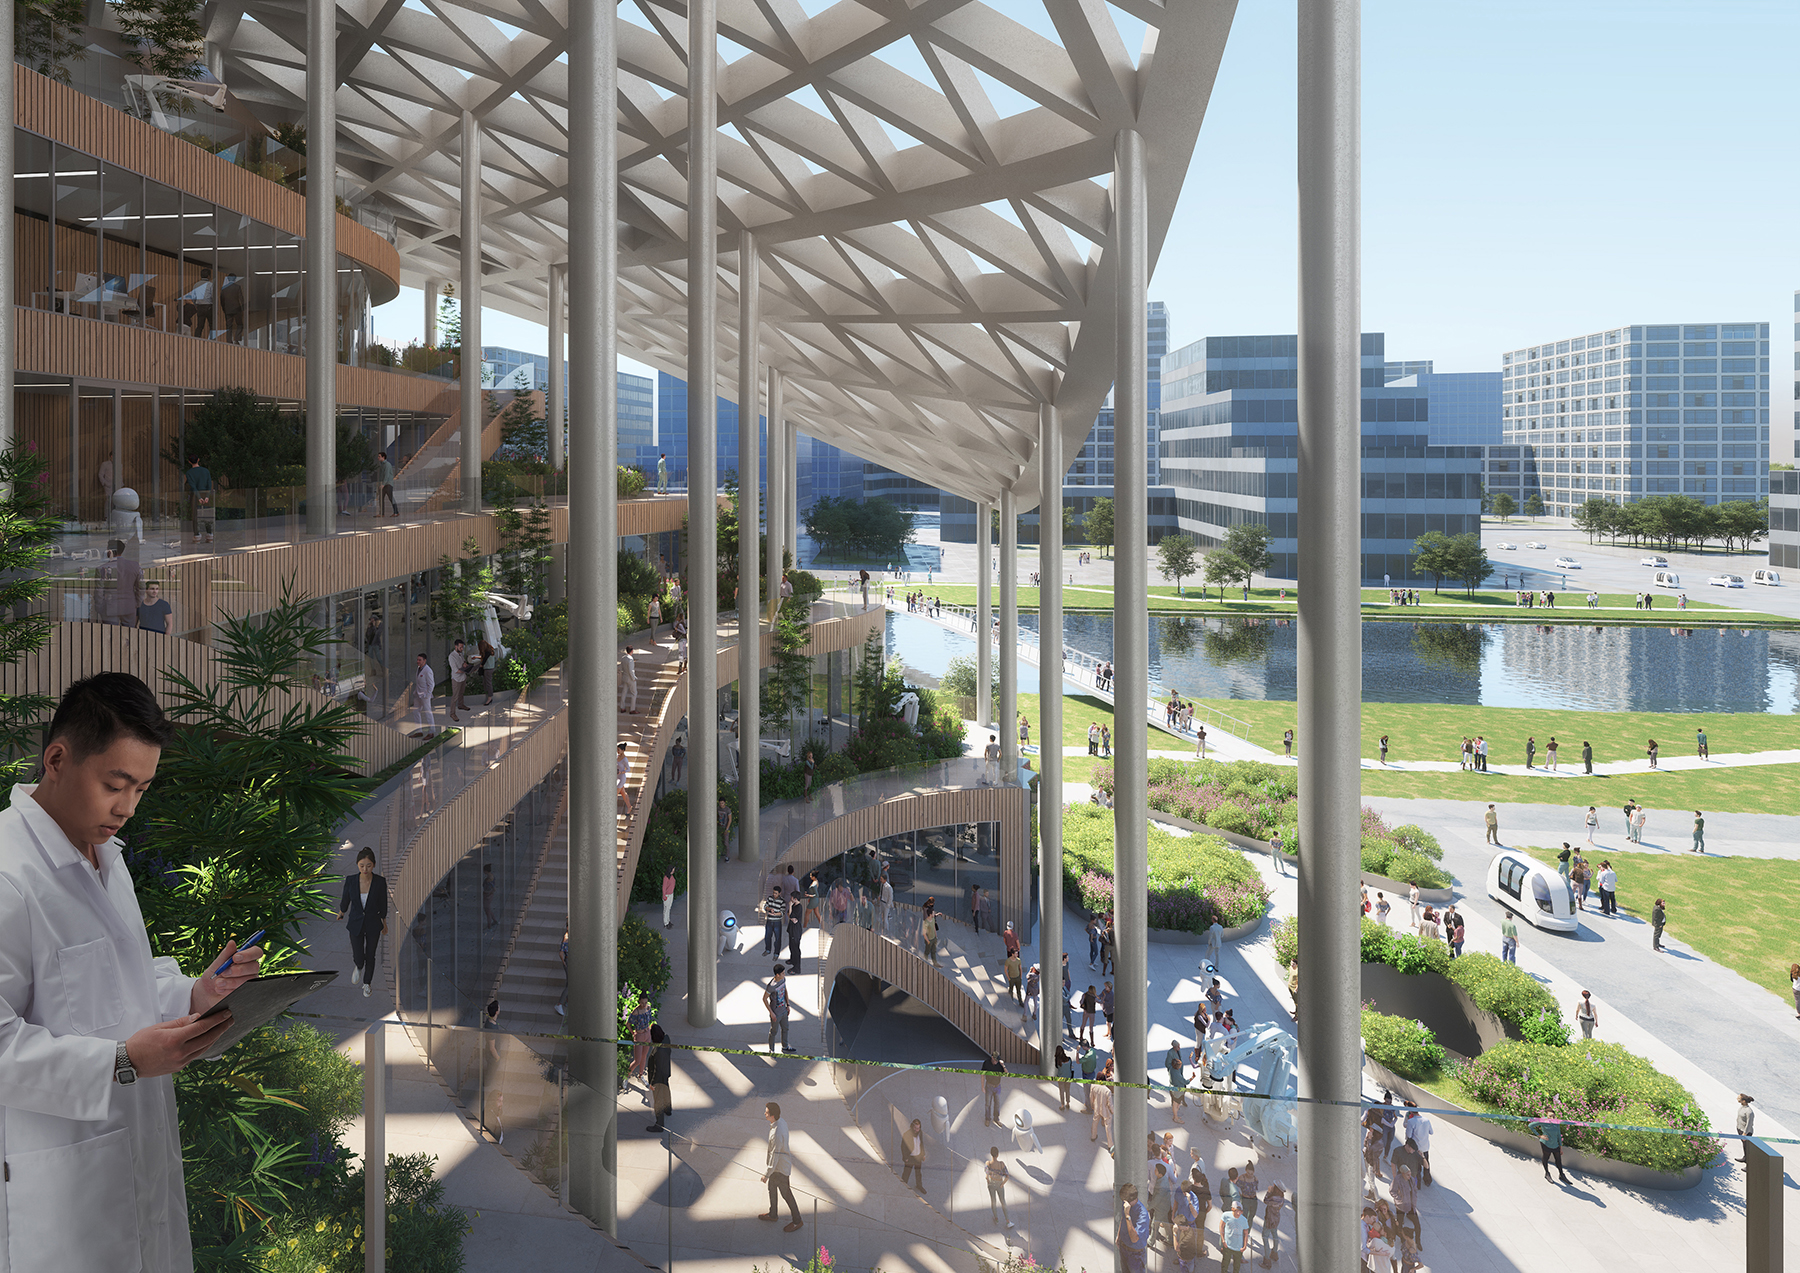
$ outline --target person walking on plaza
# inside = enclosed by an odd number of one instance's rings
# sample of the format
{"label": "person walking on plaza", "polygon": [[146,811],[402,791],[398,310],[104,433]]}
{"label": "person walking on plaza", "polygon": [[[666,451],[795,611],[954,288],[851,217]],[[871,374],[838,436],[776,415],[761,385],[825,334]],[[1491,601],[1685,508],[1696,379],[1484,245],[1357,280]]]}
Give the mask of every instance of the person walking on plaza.
{"label": "person walking on plaza", "polygon": [[[1755,1112],[1752,1106],[1753,1098],[1747,1094],[1739,1093],[1735,1124],[1738,1137],[1749,1138],[1754,1135]],[[1740,1141],[1740,1157],[1736,1160],[1741,1163],[1747,1162],[1747,1147]]]}
{"label": "person walking on plaza", "polygon": [[672,912],[676,894],[676,868],[672,863],[663,876],[661,890],[663,913],[663,927],[667,929],[672,927]]}
{"label": "person walking on plaza", "polygon": [[782,943],[782,931],[786,913],[786,905],[782,898],[782,892],[779,886],[772,886],[769,895],[759,907],[765,926],[763,953],[765,957],[779,954]]}
{"label": "person walking on plaza", "polygon": [[1581,1028],[1584,1039],[1591,1039],[1597,1023],[1597,1012],[1589,991],[1584,989],[1575,1008],[1575,1017]]}
{"label": "person walking on plaza", "polygon": [[1484,736],[1478,735],[1475,741],[1475,751],[1476,769],[1480,772],[1488,772],[1488,746]]}
{"label": "person walking on plaza", "polygon": [[[1666,908],[1663,899],[1656,898],[1651,915],[1651,920],[1653,932],[1653,952],[1663,952],[1661,941],[1666,919]],[[1797,1009],[1800,1009],[1800,999],[1797,999]],[[1800,1016],[1800,1010],[1797,1010],[1796,1016]],[[1800,982],[1800,974],[1795,979]]]}
{"label": "person walking on plaza", "polygon": [[1172,1220],[1173,1216],[1172,1181],[1169,1174],[1169,1165],[1159,1159],[1150,1161],[1148,1179],[1148,1208],[1151,1220],[1149,1245],[1155,1245],[1160,1234],[1166,1244],[1173,1246]]}
{"label": "person walking on plaza", "polygon": [[1203,1239],[1197,1189],[1191,1182],[1184,1181],[1179,1183],[1172,1196],[1172,1244],[1177,1273],[1194,1273],[1198,1263],[1203,1256]]}
{"label": "person walking on plaza", "polygon": [[1082,1079],[1084,1108],[1091,1111],[1094,1103],[1094,1094],[1093,1089],[1099,1064],[1098,1054],[1091,1044],[1084,1044],[1077,1038],[1078,1061]]}
{"label": "person walking on plaza", "polygon": [[1589,806],[1585,815],[1586,841],[1589,845],[1594,845],[1598,822],[1597,810],[1595,806]]}
{"label": "person walking on plaza", "polygon": [[1417,1150],[1421,1164],[1419,1179],[1422,1187],[1429,1187],[1433,1183],[1430,1162],[1430,1150],[1433,1124],[1429,1116],[1418,1110],[1414,1101],[1408,1099],[1405,1103],[1408,1109],[1404,1127],[1405,1135]]}
{"label": "person walking on plaza", "polygon": [[1241,1273],[1251,1221],[1245,1217],[1241,1198],[1233,1198],[1230,1203],[1229,1210],[1222,1214],[1219,1233],[1221,1252],[1220,1273]]}
{"label": "person walking on plaza", "polygon": [[1128,1183],[1120,1187],[1119,1195],[1121,1210],[1117,1225],[1116,1244],[1124,1273],[1145,1273],[1145,1264],[1150,1228],[1150,1217],[1147,1209],[1139,1199],[1139,1191],[1137,1185]]}
{"label": "person walking on plaza", "polygon": [[1653,737],[1647,740],[1646,753],[1648,757],[1650,770],[1658,769],[1658,759],[1659,745]]}
{"label": "person walking on plaza", "polygon": [[1091,722],[1087,730],[1088,752],[1090,756],[1098,756],[1100,730],[1097,722]]}
{"label": "person walking on plaza", "polygon": [[1633,827],[1633,841],[1641,845],[1643,843],[1642,836],[1647,820],[1647,810],[1644,806],[1640,805],[1634,810],[1632,823]]}
{"label": "person walking on plaza", "polygon": [[1386,765],[1389,748],[1389,735],[1383,734],[1379,740],[1379,760],[1382,765]]}
{"label": "person walking on plaza", "polygon": [[1705,824],[1704,817],[1701,811],[1696,810],[1692,836],[1693,840],[1692,852],[1705,854],[1704,828]]}
{"label": "person walking on plaza", "polygon": [[1180,1111],[1186,1106],[1186,1081],[1180,1044],[1179,1040],[1172,1040],[1165,1058],[1165,1064],[1171,1095],[1171,1113],[1173,1120],[1179,1125],[1186,1125]]}
{"label": "person walking on plaza", "polygon": [[1291,727],[1283,731],[1284,757],[1292,757],[1294,738],[1294,731]]}
{"label": "person walking on plaza", "polygon": [[1101,724],[1101,758],[1112,758],[1112,736],[1109,724]]}
{"label": "person walking on plaza", "polygon": [[433,699],[435,692],[435,675],[425,655],[421,653],[416,656],[416,669],[412,686],[413,704],[416,727],[414,737],[434,737],[437,732]]}
{"label": "person walking on plaza", "polygon": [[1041,983],[1041,966],[1035,962],[1026,972],[1024,983],[1024,1000],[1027,1019],[1037,1019],[1040,1011]]}
{"label": "person walking on plaza", "polygon": [[1703,760],[1709,758],[1709,749],[1707,735],[1702,727],[1696,730],[1696,738],[1697,756]]}
{"label": "person walking on plaza", "polygon": [[796,974],[801,973],[801,946],[804,929],[804,901],[801,895],[795,894],[788,903],[787,929],[789,952],[788,968]]}
{"label": "person walking on plaza", "polygon": [[906,1185],[910,1179],[919,1193],[925,1192],[922,1169],[926,1156],[926,1146],[923,1136],[921,1119],[913,1119],[907,1131],[902,1135],[901,1142],[902,1165],[901,1184]]}
{"label": "person walking on plaza", "polygon": [[[1102,1127],[1106,1134],[1105,1148],[1110,1152],[1115,1151],[1114,1126],[1114,1107],[1109,1081],[1112,1071],[1112,1062],[1108,1060],[1097,1079],[1088,1085],[1088,1105],[1092,1112],[1090,1132],[1090,1142],[1096,1141]],[[1083,1062],[1085,1072],[1087,1056]]]}
{"label": "person walking on plaza", "polygon": [[884,869],[881,880],[879,894],[880,931],[885,935],[891,935],[893,930],[894,899],[892,883]]}
{"label": "person walking on plaza", "polygon": [[[804,1226],[791,1187],[791,1161],[789,1131],[778,1102],[768,1102],[765,1107],[765,1115],[769,1125],[764,1175],[760,1178],[768,1185],[769,1203],[768,1212],[758,1216],[761,1221],[773,1222],[779,1219],[779,1201],[785,1201],[791,1220],[784,1228],[784,1232],[799,1232]],[[915,1131],[919,1125],[916,1119],[913,1124]]]}
{"label": "person walking on plaza", "polygon": [[671,1080],[672,1076],[672,1051],[665,1032],[660,1024],[652,1024],[649,1036],[654,1048],[649,1057],[647,1075],[653,1110],[653,1123],[646,1128],[647,1132],[659,1134],[667,1130],[665,1120],[672,1112]]}
{"label": "person walking on plaza", "polygon": [[1259,1265],[1264,1268],[1272,1267],[1280,1257],[1279,1228],[1286,1199],[1285,1192],[1279,1182],[1271,1184],[1263,1199],[1263,1220],[1262,1237],[1264,1253]]}
{"label": "person walking on plaza", "polygon": [[1000,1097],[1001,1079],[1007,1073],[1005,1063],[992,1053],[982,1065],[984,1105],[984,1126],[1001,1126]]}
{"label": "person walking on plaza", "polygon": [[1418,884],[1414,883],[1409,885],[1408,900],[1409,912],[1408,929],[1416,929],[1419,917],[1421,896]]}
{"label": "person walking on plaza", "polygon": [[618,672],[619,711],[626,714],[637,714],[638,690],[635,653],[632,646],[626,645],[621,653]]}
{"label": "person walking on plaza", "polygon": [[1011,1229],[1016,1227],[1010,1218],[1005,1196],[1005,1188],[1009,1178],[1008,1168],[1000,1158],[998,1146],[990,1146],[990,1158],[982,1165],[990,1204],[990,1213],[995,1223],[1000,1223],[1004,1216],[1004,1228]]}
{"label": "person walking on plaza", "polygon": [[1559,746],[1555,737],[1551,735],[1546,746],[1546,753],[1548,768],[1555,773],[1559,769],[1558,754]]}
{"label": "person walking on plaza", "polygon": [[783,1052],[792,1051],[788,1045],[788,1026],[790,1011],[789,995],[785,965],[777,963],[773,967],[773,979],[763,993],[762,999],[769,1018],[768,1050],[774,1052],[777,1033],[779,1033]]}
{"label": "person walking on plaza", "polygon": [[657,488],[658,494],[666,494],[668,491],[669,475],[667,457],[666,453],[660,453],[658,459],[656,468],[657,478]]}
{"label": "person walking on plaza", "polygon": [[1081,996],[1081,1021],[1076,1033],[1076,1039],[1081,1040],[1085,1031],[1087,1043],[1093,1047],[1095,1040],[1094,1031],[1095,1015],[1098,1005],[1097,988],[1091,984]]}
{"label": "person walking on plaza", "polygon": [[1208,962],[1215,969],[1220,959],[1224,930],[1217,917],[1205,931],[1205,937],[1208,954]]}
{"label": "person walking on plaza", "polygon": [[449,714],[453,723],[458,721],[457,711],[459,707],[465,712],[469,711],[464,700],[469,670],[469,660],[465,650],[465,641],[459,637],[455,642],[448,658],[451,675],[452,691],[449,704]]}
{"label": "person walking on plaza", "polygon": [[816,772],[816,763],[812,751],[809,747],[804,753],[803,770],[803,801],[810,803],[812,787]]}
{"label": "person walking on plaza", "polygon": [[1628,798],[1621,810],[1625,820],[1627,840],[1631,840],[1633,829],[1633,815],[1636,809],[1635,799]]}
{"label": "person walking on plaza", "polygon": [[1486,842],[1498,846],[1498,818],[1495,804],[1489,803],[1484,816],[1486,832]]}
{"label": "person walking on plaza", "polygon": [[377,504],[377,517],[384,515],[382,511],[384,500],[387,507],[392,509],[392,517],[399,518],[399,510],[395,501],[394,486],[395,470],[385,451],[377,453],[377,461],[374,467],[374,478],[378,489]]}
{"label": "person walking on plaza", "polygon": [[1583,741],[1581,753],[1585,774],[1591,776],[1593,772],[1593,751],[1591,745],[1588,741]]}
{"label": "person walking on plaza", "polygon": [[1422,1245],[1422,1226],[1420,1214],[1417,1208],[1419,1185],[1410,1165],[1397,1166],[1391,1189],[1393,1212],[1397,1228],[1403,1228],[1410,1219],[1415,1244]]}
{"label": "person walking on plaza", "polygon": [[997,735],[991,734],[984,750],[984,769],[979,785],[986,786],[1000,785],[1000,771],[1001,749],[997,741]]}
{"label": "person walking on plaza", "polygon": [[1796,1019],[1800,1019],[1800,963],[1791,963],[1788,971],[1794,1002]]}
{"label": "person walking on plaza", "polygon": [[1527,1125],[1528,1132],[1535,1133],[1540,1145],[1544,1177],[1547,1182],[1555,1183],[1550,1174],[1550,1163],[1554,1160],[1563,1184],[1572,1184],[1564,1169],[1562,1153],[1563,1143],[1563,1126],[1560,1120],[1546,1118],[1533,1121]]}
{"label": "person walking on plaza", "polygon": [[1021,961],[1018,952],[1007,954],[1004,967],[1008,995],[1023,1005],[1025,998]]}
{"label": "person walking on plaza", "polygon": [[1534,763],[1537,747],[1534,735],[1528,738],[1526,745],[1526,768],[1529,770],[1534,768]]}
{"label": "person walking on plaza", "polygon": [[342,923],[347,917],[353,960],[352,986],[362,984],[364,997],[370,996],[379,939],[387,932],[388,892],[386,878],[375,873],[375,854],[371,848],[363,847],[356,856],[356,873],[345,876],[338,919]]}

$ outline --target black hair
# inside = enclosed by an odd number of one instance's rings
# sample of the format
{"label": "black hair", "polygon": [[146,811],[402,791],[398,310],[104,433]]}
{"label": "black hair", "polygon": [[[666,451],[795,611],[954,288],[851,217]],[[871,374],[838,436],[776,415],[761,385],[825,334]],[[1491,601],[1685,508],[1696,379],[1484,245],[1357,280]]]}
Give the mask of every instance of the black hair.
{"label": "black hair", "polygon": [[650,1029],[651,1040],[659,1044],[666,1041],[667,1036],[660,1024],[653,1024]]}
{"label": "black hair", "polygon": [[142,680],[126,672],[104,672],[76,681],[65,690],[53,716],[44,742],[46,747],[59,739],[65,742],[76,762],[111,746],[123,734],[158,748],[165,747],[173,736],[173,725],[168,721],[150,688]]}
{"label": "black hair", "polygon": [[369,860],[372,864],[376,862],[376,856],[374,852],[371,848],[364,846],[358,853],[355,860],[359,863],[365,859]]}
{"label": "black hair", "polygon": [[778,1102],[771,1101],[766,1104],[765,1109],[767,1113],[778,1119],[781,1117],[781,1108]]}

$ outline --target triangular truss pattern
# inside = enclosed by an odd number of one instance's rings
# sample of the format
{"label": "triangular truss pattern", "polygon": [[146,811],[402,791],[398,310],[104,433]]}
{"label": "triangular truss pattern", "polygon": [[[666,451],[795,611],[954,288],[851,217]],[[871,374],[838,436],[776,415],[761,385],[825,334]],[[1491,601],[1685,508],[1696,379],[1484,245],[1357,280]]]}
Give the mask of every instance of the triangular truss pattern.
{"label": "triangular truss pattern", "polygon": [[[1142,50],[1127,49],[1106,0],[846,0],[808,16],[797,0],[720,0],[719,117],[721,357],[719,392],[735,394],[735,235],[752,227],[764,252],[761,358],[788,377],[787,411],[804,432],[921,480],[984,501],[1010,486],[1026,509],[1038,502],[1034,462],[1040,405],[1057,405],[1069,448],[1079,445],[1113,378],[1115,316],[1110,182],[1116,135],[1136,127],[1147,139],[1152,262],[1168,230],[1235,10],[1235,0],[1132,0],[1117,7],[1148,27]],[[482,121],[484,303],[542,322],[549,265],[567,259],[567,6],[587,0],[339,0],[340,165],[398,217],[404,283],[459,277],[462,113]],[[620,344],[634,358],[685,375],[687,23],[685,0],[622,0],[617,29],[620,58]],[[223,48],[226,80],[242,97],[297,116],[304,110],[304,2],[211,0],[207,34]]]}

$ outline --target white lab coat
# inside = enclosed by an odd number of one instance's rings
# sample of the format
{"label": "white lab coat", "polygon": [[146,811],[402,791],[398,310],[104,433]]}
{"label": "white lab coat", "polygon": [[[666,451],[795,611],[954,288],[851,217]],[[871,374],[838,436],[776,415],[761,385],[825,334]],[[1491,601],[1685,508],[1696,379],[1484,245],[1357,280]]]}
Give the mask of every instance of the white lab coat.
{"label": "white lab coat", "polygon": [[144,1027],[188,1013],[193,982],[169,959],[152,959],[144,923],[117,838],[98,848],[97,873],[31,795],[34,784],[14,786],[11,807],[0,813],[0,1147],[9,1177],[0,1196],[0,1273],[164,1273],[193,1267],[172,1076],[141,1078],[127,1088],[112,1081],[117,1045]]}

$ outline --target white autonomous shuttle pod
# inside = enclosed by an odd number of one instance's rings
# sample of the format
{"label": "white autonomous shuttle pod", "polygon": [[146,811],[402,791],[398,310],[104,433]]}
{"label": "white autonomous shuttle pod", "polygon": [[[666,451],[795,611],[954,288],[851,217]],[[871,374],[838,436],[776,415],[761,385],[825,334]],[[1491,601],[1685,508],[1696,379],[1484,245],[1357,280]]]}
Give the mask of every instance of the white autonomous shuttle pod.
{"label": "white autonomous shuttle pod", "polygon": [[1572,886],[1555,870],[1522,853],[1506,850],[1495,855],[1487,871],[1487,894],[1533,926],[1548,931],[1570,933],[1578,931]]}

